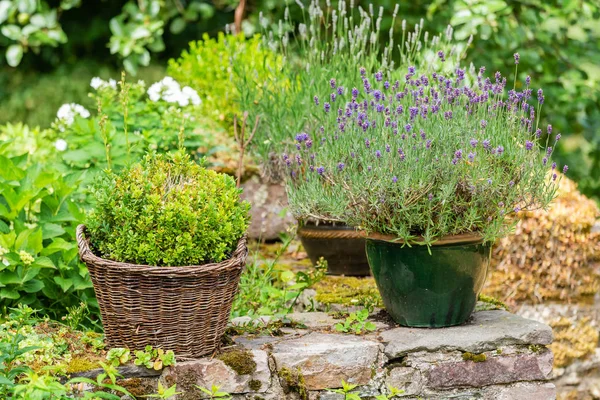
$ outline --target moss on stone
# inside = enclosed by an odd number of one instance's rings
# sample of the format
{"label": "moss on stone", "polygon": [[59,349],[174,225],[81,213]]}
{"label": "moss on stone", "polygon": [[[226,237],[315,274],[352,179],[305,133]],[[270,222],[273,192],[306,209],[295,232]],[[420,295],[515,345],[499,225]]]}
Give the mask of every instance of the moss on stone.
{"label": "moss on stone", "polygon": [[223,362],[232,369],[239,375],[248,375],[252,374],[256,371],[257,365],[254,359],[253,355],[250,351],[243,349],[233,349],[225,352],[215,357]]}
{"label": "moss on stone", "polygon": [[491,310],[495,310],[497,309],[509,311],[509,308],[507,304],[496,298],[481,293],[478,297],[478,301],[482,303],[477,305],[476,310],[478,311]]}
{"label": "moss on stone", "polygon": [[117,384],[127,389],[130,393],[137,397],[150,395],[156,393],[156,384],[153,383],[156,381],[146,379],[138,378],[128,378],[126,379],[117,380]]}
{"label": "moss on stone", "polygon": [[462,356],[463,360],[468,361],[479,362],[483,362],[487,360],[487,357],[485,353],[477,354],[472,353],[468,352],[464,352]]}
{"label": "moss on stone", "polygon": [[542,345],[532,344],[528,346],[528,348],[529,350],[534,353],[538,353],[546,349],[546,347]]}
{"label": "moss on stone", "polygon": [[554,355],[554,367],[565,367],[579,359],[585,359],[595,352],[595,350],[598,345],[599,335],[598,330],[591,325],[589,318],[583,318],[577,321],[562,317],[549,323],[553,330],[554,338],[553,343],[549,346]]}
{"label": "moss on stone", "polygon": [[334,304],[383,307],[383,304],[373,277],[358,278],[353,277],[327,276],[313,287],[317,291],[316,298],[317,301],[324,304]]}
{"label": "moss on stone", "polygon": [[285,393],[291,393],[293,392],[298,394],[301,400],[308,400],[308,393],[303,375],[302,375],[300,370],[298,369],[294,371],[286,367],[284,367],[279,370],[278,374],[280,378],[280,382]]}
{"label": "moss on stone", "polygon": [[65,372],[69,374],[87,371],[99,368],[101,367],[97,360],[91,360],[87,358],[83,357],[73,357],[66,365]]}
{"label": "moss on stone", "polygon": [[249,381],[249,388],[253,391],[257,391],[261,389],[262,385],[261,381],[259,380],[254,379]]}

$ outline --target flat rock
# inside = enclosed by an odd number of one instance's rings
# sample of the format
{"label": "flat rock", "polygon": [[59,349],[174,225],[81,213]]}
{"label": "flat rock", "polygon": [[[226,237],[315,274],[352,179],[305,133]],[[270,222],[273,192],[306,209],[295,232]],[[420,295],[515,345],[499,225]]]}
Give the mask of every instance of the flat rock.
{"label": "flat rock", "polygon": [[423,396],[409,396],[408,399],[446,400],[452,399],[469,400],[556,400],[556,389],[554,384],[543,382],[521,382],[509,385],[494,385],[481,388],[463,388],[446,391],[427,391]]}
{"label": "flat rock", "polygon": [[410,352],[454,350],[477,353],[496,349],[501,346],[516,345],[549,345],[552,341],[552,331],[550,327],[542,323],[526,319],[502,310],[492,310],[476,312],[468,323],[464,325],[440,329],[410,328],[401,327],[382,332],[379,337],[385,344],[385,355],[391,359],[398,358]]}
{"label": "flat rock", "polygon": [[369,383],[373,369],[376,365],[380,344],[360,337],[351,335],[327,334],[313,332],[298,339],[282,341],[273,346],[272,355],[275,361],[278,373],[284,368],[292,370],[300,369],[304,378],[307,390],[320,390],[340,387],[342,379],[352,384],[363,385]]}
{"label": "flat rock", "polygon": [[251,222],[248,231],[248,236],[252,239],[271,241],[279,239],[279,234],[285,232],[297,222],[287,209],[288,205],[285,187],[281,184],[270,184],[261,182],[257,176],[254,176],[242,184],[243,191],[241,195],[241,198],[250,202],[251,206]]}
{"label": "flat rock", "polygon": [[479,387],[523,381],[542,381],[551,378],[553,357],[549,349],[539,353],[529,353],[512,356],[492,357],[482,362],[465,361],[444,363],[432,366],[427,373],[427,386],[431,388],[448,388],[469,386],[474,387]]}
{"label": "flat rock", "polygon": [[176,365],[165,370],[161,378],[170,386],[176,383],[178,389],[185,391],[187,396],[197,396],[188,398],[203,398],[201,392],[195,388],[195,384],[209,389],[213,385],[220,386],[220,390],[232,394],[254,392],[263,393],[269,388],[271,375],[268,364],[268,356],[266,352],[261,350],[250,350],[256,363],[256,372],[246,375],[240,375],[222,361],[215,358],[211,359],[205,358],[197,360],[179,363]]}
{"label": "flat rock", "polygon": [[424,380],[420,371],[416,369],[408,367],[397,367],[390,370],[385,382],[387,387],[394,387],[404,391],[403,395],[407,396],[410,395],[416,395],[420,394],[423,388]]}

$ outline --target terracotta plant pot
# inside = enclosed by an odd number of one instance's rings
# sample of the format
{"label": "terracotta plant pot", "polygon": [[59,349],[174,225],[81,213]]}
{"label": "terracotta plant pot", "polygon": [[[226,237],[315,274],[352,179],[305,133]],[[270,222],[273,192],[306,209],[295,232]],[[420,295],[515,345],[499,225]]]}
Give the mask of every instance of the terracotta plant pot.
{"label": "terracotta plant pot", "polygon": [[322,223],[317,224],[311,223],[299,224],[298,233],[303,246],[312,262],[315,263],[322,257],[327,261],[328,269],[328,274],[333,275],[358,276],[370,276],[370,271],[365,250],[365,239],[364,234],[352,227],[340,224]]}
{"label": "terracotta plant pot", "polygon": [[366,249],[368,260],[386,309],[395,322],[403,326],[436,328],[463,324],[473,312],[479,294],[485,282],[489,263],[491,246],[483,243],[477,236],[450,239],[442,240],[430,247],[415,244],[410,247],[397,242],[369,237],[366,241]]}

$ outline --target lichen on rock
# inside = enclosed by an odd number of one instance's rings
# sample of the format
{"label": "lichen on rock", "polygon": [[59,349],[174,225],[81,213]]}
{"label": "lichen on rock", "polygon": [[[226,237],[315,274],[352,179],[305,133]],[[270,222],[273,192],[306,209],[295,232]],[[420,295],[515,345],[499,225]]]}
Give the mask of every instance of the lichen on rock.
{"label": "lichen on rock", "polygon": [[252,374],[256,371],[257,365],[254,359],[253,355],[249,350],[243,349],[234,349],[225,352],[215,357],[220,360],[233,370],[239,375],[248,375]]}

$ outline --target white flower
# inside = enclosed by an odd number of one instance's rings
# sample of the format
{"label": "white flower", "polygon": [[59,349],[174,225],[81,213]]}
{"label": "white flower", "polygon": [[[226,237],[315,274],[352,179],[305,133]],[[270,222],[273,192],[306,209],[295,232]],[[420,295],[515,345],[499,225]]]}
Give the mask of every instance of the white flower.
{"label": "white flower", "polygon": [[91,79],[90,85],[91,87],[96,90],[103,88],[109,87],[115,90],[117,89],[117,84],[116,80],[112,79],[109,79],[109,81],[105,81],[99,77],[95,77]]}
{"label": "white flower", "polygon": [[200,98],[195,90],[187,86],[182,89],[179,83],[171,77],[167,76],[162,80],[153,84],[148,88],[147,93],[151,101],[155,102],[161,100],[161,99],[169,103],[177,103],[179,106],[184,107],[190,104],[197,105],[201,103]]}
{"label": "white flower", "polygon": [[68,104],[63,104],[57,112],[57,118],[69,126],[73,123],[76,115],[82,116],[80,117],[85,118],[91,117],[89,111],[82,106],[78,104],[74,103]]}
{"label": "white flower", "polygon": [[62,139],[58,139],[54,144],[56,149],[61,152],[66,150],[68,145],[66,141]]}

